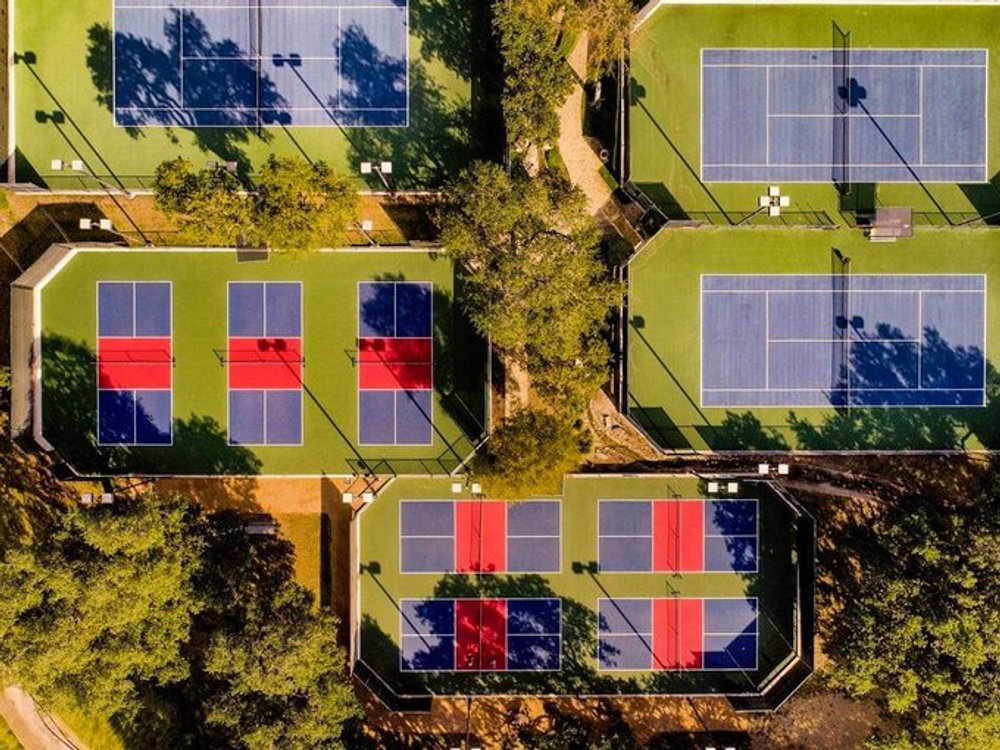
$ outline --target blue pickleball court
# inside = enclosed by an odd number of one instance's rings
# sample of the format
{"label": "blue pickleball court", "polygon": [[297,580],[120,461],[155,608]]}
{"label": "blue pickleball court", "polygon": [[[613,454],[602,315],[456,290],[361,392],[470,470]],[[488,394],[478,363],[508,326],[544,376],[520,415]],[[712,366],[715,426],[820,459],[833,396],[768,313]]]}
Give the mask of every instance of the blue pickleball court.
{"label": "blue pickleball court", "polygon": [[399,127],[408,125],[408,6],[404,0],[114,0],[114,111],[117,126],[249,127],[290,126],[353,127]]}
{"label": "blue pickleball court", "polygon": [[987,83],[988,51],[983,49],[835,49],[702,49],[702,134],[701,177],[706,182],[937,182],[960,183],[987,182]]}
{"label": "blue pickleball court", "polygon": [[940,406],[980,407],[985,404],[986,277],[981,275],[707,275],[702,277],[702,377],[701,400],[705,407]]}

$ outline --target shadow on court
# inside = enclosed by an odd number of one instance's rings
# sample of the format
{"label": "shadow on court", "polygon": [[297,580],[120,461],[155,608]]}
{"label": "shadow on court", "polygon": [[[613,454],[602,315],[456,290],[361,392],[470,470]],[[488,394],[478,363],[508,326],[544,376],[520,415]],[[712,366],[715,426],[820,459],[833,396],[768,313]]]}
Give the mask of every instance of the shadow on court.
{"label": "shadow on court", "polygon": [[[251,61],[234,59],[210,59],[238,56],[241,52],[231,40],[213,40],[198,18],[188,13],[184,28],[184,48],[197,50],[207,68],[191,81],[185,81],[186,98],[202,107],[218,107],[212,114],[212,127],[200,127],[180,98],[180,74],[177,61],[181,58],[179,23],[164,28],[169,44],[165,50],[139,35],[120,33],[114,38],[109,24],[95,24],[88,29],[87,64],[98,102],[110,112],[114,112],[116,82],[111,75],[117,75],[119,106],[125,102],[136,109],[135,120],[124,128],[133,139],[143,137],[142,125],[157,125],[190,130],[199,148],[240,165],[240,174],[249,171],[249,160],[243,148],[254,136],[266,142],[273,138],[267,131],[254,132],[244,114],[226,109],[219,103],[237,101],[257,101],[257,69]],[[284,102],[273,81],[263,74],[260,78],[261,107],[280,107]],[[142,110],[159,112],[154,123]],[[118,65],[114,65],[115,41],[117,41]],[[176,134],[170,137],[177,144]]]}
{"label": "shadow on court", "polygon": [[[435,423],[432,413],[421,413],[431,426],[434,441],[446,446],[436,458],[393,458],[373,456],[372,449],[360,445],[357,450],[364,456],[364,461],[375,473],[402,474],[452,472],[465,461],[486,434],[485,394],[484,389],[486,356],[486,344],[474,330],[457,306],[451,293],[435,286],[433,293],[433,386],[439,402],[449,417],[460,429],[460,435],[450,438]],[[389,328],[390,321],[383,318],[395,308],[377,297],[363,303],[362,313],[372,326]],[[402,274],[381,274],[371,277],[374,282],[404,282],[408,279]],[[461,278],[456,274],[454,290],[461,294]]]}
{"label": "shadow on court", "polygon": [[[55,445],[58,453],[78,471],[85,474],[120,473],[239,475],[260,474],[261,463],[249,449],[229,445],[223,426],[211,417],[195,415],[182,419],[175,415],[173,419],[173,445],[162,447],[98,446],[96,402],[96,354],[91,348],[62,336],[43,335],[42,344],[45,361],[45,374],[43,380],[43,412],[46,438]],[[237,483],[230,488],[235,497],[246,488]]]}

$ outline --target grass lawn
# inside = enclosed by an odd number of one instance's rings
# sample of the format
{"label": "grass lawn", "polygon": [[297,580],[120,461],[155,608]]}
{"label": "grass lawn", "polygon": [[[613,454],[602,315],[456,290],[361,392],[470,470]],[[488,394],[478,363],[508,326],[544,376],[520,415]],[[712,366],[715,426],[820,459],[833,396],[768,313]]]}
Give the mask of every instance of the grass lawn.
{"label": "grass lawn", "polygon": [[5,722],[0,717],[0,750],[21,750],[22,746],[17,740]]}
{"label": "grass lawn", "polygon": [[[631,48],[632,86],[630,148],[631,179],[673,217],[688,217],[723,224],[738,220],[753,210],[762,186],[758,184],[701,183],[700,178],[700,50],[709,47],[757,48],[762,47],[830,48],[833,22],[852,33],[853,47],[922,48],[985,48],[989,50],[989,103],[994,104],[1000,100],[1000,7],[918,6],[784,6],[669,5],[660,8],[635,32]],[[1000,210],[1000,130],[990,128],[988,148],[990,184],[883,184],[878,186],[878,201],[884,205],[913,206],[917,221],[947,224],[946,213],[954,222]],[[787,185],[785,192],[792,196],[792,212],[824,212],[839,222],[839,211],[853,207],[849,200],[843,204],[831,183]],[[793,223],[804,223],[807,219],[789,219]]]}
{"label": "grass lawn", "polygon": [[[300,259],[274,258],[266,262],[239,262],[231,251],[79,251],[42,290],[43,426],[46,437],[83,472],[174,474],[292,474],[345,476],[367,468],[382,474],[446,473],[469,455],[485,424],[483,386],[484,344],[470,332],[454,305],[454,269],[443,255],[422,251],[343,251],[316,253]],[[151,448],[101,447],[96,445],[95,317],[98,280],[171,280],[173,292],[173,446]],[[227,285],[228,280],[294,280],[302,282],[303,396],[302,445],[249,447],[229,445],[227,435],[227,370],[217,355],[226,351]],[[434,387],[430,446],[362,446],[359,441],[357,381],[358,281],[378,279],[420,281],[433,283]]]}
{"label": "grass lawn", "polygon": [[[752,693],[792,657],[794,625],[796,521],[791,509],[764,484],[743,483],[739,497],[759,498],[761,553],[758,573],[631,574],[596,572],[598,499],[621,498],[704,498],[706,488],[693,477],[601,477],[567,476],[562,497],[561,571],[548,574],[425,574],[400,572],[400,501],[404,499],[451,499],[450,483],[442,480],[396,480],[362,513],[359,545],[361,658],[400,694],[494,694]],[[562,599],[562,663],[559,672],[421,673],[400,671],[400,599],[427,597],[557,597]],[[600,672],[597,668],[597,610],[599,598],[703,597],[759,597],[760,644],[757,671]]]}
{"label": "grass lawn", "polygon": [[[147,187],[157,163],[181,155],[199,165],[210,159],[239,161],[242,175],[251,174],[269,153],[326,161],[341,173],[358,175],[358,184],[382,190],[377,174],[369,175],[363,183],[357,166],[360,161],[392,160],[394,188],[419,190],[438,186],[467,162],[473,149],[471,133],[473,58],[482,45],[484,14],[459,0],[412,0],[409,4],[409,127],[397,128],[278,127],[266,128],[116,127],[113,120],[114,28],[113,0],[84,0],[59,4],[59,13],[53,13],[51,4],[30,0],[13,0],[11,12],[15,20],[13,51],[18,54],[11,97],[17,113],[15,132],[17,180],[61,188],[100,188],[96,181],[50,170],[51,159],[83,159],[91,171],[109,183],[134,188]],[[159,51],[150,51],[139,64],[147,75],[155,75]]]}
{"label": "grass lawn", "polygon": [[[630,415],[665,449],[768,450],[971,450],[1000,447],[997,412],[1000,407],[1000,380],[991,359],[1000,348],[1000,301],[996,281],[1000,276],[1000,258],[993,230],[920,229],[915,237],[892,244],[870,244],[857,230],[728,229],[710,228],[663,230],[630,264],[630,317],[628,329],[628,394]],[[700,282],[702,274],[831,274],[834,247],[852,259],[851,274],[987,274],[985,349],[987,404],[985,408],[918,407],[896,408],[769,408],[727,409],[701,406],[701,357]]]}

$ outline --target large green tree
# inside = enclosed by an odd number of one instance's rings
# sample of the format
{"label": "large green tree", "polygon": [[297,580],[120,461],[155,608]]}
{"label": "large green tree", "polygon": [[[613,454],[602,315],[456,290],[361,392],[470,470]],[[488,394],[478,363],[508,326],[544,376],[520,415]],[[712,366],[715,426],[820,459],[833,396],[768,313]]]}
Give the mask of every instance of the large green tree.
{"label": "large green tree", "polygon": [[290,251],[305,251],[344,244],[346,231],[356,217],[357,194],[350,182],[335,173],[323,162],[310,163],[295,157],[277,157],[272,154],[257,173],[252,188],[247,191],[236,177],[220,169],[198,169],[182,157],[164,162],[157,167],[153,185],[156,203],[167,214],[178,218],[182,231],[201,244],[228,246],[238,244]]}
{"label": "large green tree", "polygon": [[277,536],[249,537],[239,516],[228,511],[206,515],[186,500],[149,493],[134,499],[122,498],[113,505],[68,511],[55,532],[30,546],[10,548],[0,561],[0,678],[19,682],[46,704],[57,704],[68,694],[89,710],[109,717],[129,740],[142,748],[212,748],[240,750],[262,748],[340,748],[341,725],[359,712],[347,679],[345,653],[336,641],[337,619],[316,608],[311,593],[292,580],[293,549]]}
{"label": "large green tree", "polygon": [[578,424],[570,423],[566,417],[535,409],[529,409],[518,413],[506,420],[493,434],[476,461],[476,473],[486,485],[491,493],[503,497],[520,498],[538,494],[558,494],[561,490],[563,475],[577,469],[583,456],[590,447],[588,435]]}
{"label": "large green tree", "polygon": [[194,616],[202,606],[193,585],[202,547],[191,526],[192,507],[180,499],[155,499],[147,496],[130,503],[126,512],[116,507],[69,511],[53,536],[37,540],[33,546],[9,549],[0,566],[0,670],[44,701],[68,694],[99,713],[128,720],[141,710],[140,695],[147,685],[176,685],[189,677],[189,665],[182,653]]}
{"label": "large green tree", "polygon": [[1000,499],[1000,476],[995,467],[981,487],[970,496],[942,497],[931,491],[907,497],[856,537],[857,547],[850,550],[860,566],[858,580],[844,583],[843,610],[837,617],[827,647],[835,661],[835,679],[854,696],[874,696],[882,700],[902,730],[873,743],[879,748],[963,750],[1000,746]]}
{"label": "large green tree", "polygon": [[610,309],[621,301],[621,288],[611,280],[599,257],[598,232],[581,193],[562,179],[549,175],[534,179],[518,170],[510,177],[500,166],[476,162],[451,185],[442,219],[442,242],[464,270],[465,281],[459,302],[479,331],[492,339],[493,344],[526,367],[536,385],[553,404],[570,412],[579,411],[605,377],[609,351],[600,334]]}
{"label": "large green tree", "polygon": [[586,78],[593,82],[614,71],[624,52],[634,13],[631,0],[497,0],[493,4],[494,24],[504,65],[504,91],[503,106],[509,141],[515,148],[553,144],[560,134],[557,112],[572,90],[574,75],[563,56],[568,52],[567,40],[575,40],[582,30],[588,33],[588,55]]}
{"label": "large green tree", "polygon": [[504,64],[504,83],[503,106],[508,142],[518,148],[534,145],[554,144],[560,134],[556,112],[572,91],[573,75],[559,48],[560,26],[552,21],[551,13],[559,12],[559,3],[540,0],[526,3],[498,0],[494,4],[494,23]]}

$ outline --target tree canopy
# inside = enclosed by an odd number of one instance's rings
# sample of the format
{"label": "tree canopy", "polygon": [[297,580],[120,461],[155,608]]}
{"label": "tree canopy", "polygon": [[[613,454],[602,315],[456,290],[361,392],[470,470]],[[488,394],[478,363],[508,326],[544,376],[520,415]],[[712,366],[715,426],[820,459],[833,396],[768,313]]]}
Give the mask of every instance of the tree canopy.
{"label": "tree canopy", "polygon": [[346,677],[346,655],[336,641],[337,619],[315,608],[311,592],[291,580],[291,546],[277,537],[250,538],[236,515],[228,511],[206,515],[185,499],[148,494],[106,506],[66,512],[55,532],[33,545],[10,548],[0,562],[0,672],[5,679],[18,682],[45,703],[57,703],[67,694],[89,709],[107,715],[123,735],[148,748],[210,747],[255,750],[259,748],[339,748],[342,724],[360,713]]}
{"label": "tree canopy", "polygon": [[943,498],[930,491],[905,498],[857,538],[860,576],[843,594],[844,608],[837,618],[827,646],[835,662],[835,681],[854,695],[880,697],[901,728],[899,733],[876,740],[873,746],[889,750],[928,748],[967,750],[1000,745],[1000,569],[1000,473],[995,470],[970,498]]}
{"label": "tree canopy", "polygon": [[323,162],[309,163],[299,158],[277,157],[272,154],[257,173],[253,188],[248,192],[234,175],[219,169],[197,169],[187,160],[181,157],[161,163],[157,168],[153,185],[157,205],[166,213],[179,219],[183,231],[202,244],[228,246],[239,244],[284,250],[299,251],[338,246],[344,242],[346,230],[355,218],[358,195],[348,180],[337,175]]}
{"label": "tree canopy", "polygon": [[567,423],[565,418],[537,409],[529,409],[518,413],[506,420],[493,434],[486,444],[482,456],[476,460],[476,472],[492,493],[498,496],[518,498],[539,494],[556,494],[560,492],[564,474],[573,471],[589,448],[588,434],[578,425]]}
{"label": "tree canopy", "polygon": [[494,25],[504,63],[504,111],[509,143],[516,147],[552,144],[559,136],[559,126],[556,112],[572,91],[574,76],[564,57],[567,51],[567,39],[572,43],[584,29],[588,34],[588,58],[586,78],[594,82],[613,71],[624,50],[631,28],[633,9],[632,0],[522,0],[518,2],[495,0],[494,5]]}
{"label": "tree canopy", "polygon": [[601,332],[610,309],[621,302],[621,288],[610,279],[598,256],[598,232],[581,193],[566,181],[551,175],[535,179],[518,170],[511,176],[495,164],[475,163],[448,188],[449,198],[442,219],[442,242],[464,270],[464,292],[459,301],[475,327],[507,355],[523,362],[537,387],[553,404],[573,413],[581,408],[604,379],[609,353]]}
{"label": "tree canopy", "polygon": [[190,525],[190,506],[174,499],[155,502],[140,501],[125,514],[70,510],[53,536],[30,547],[11,549],[0,563],[0,662],[13,678],[44,701],[66,693],[101,713],[131,719],[140,712],[140,694],[145,685],[171,685],[189,677],[189,666],[182,653],[195,614],[203,606],[193,587],[201,546]]}

